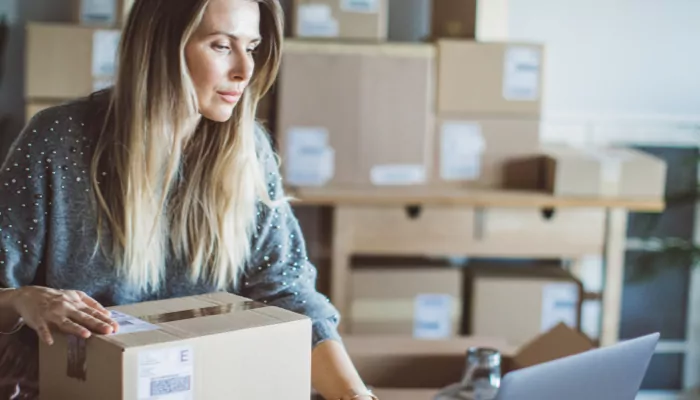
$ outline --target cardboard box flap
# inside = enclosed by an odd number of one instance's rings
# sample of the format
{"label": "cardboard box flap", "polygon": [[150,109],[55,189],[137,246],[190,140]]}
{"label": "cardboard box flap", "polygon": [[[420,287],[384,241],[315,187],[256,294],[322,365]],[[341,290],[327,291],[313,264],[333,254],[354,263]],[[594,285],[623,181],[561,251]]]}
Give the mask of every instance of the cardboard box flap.
{"label": "cardboard box flap", "polygon": [[523,368],[591,350],[595,347],[592,341],[583,334],[573,330],[564,324],[560,323],[549,331],[544,333],[522,347],[513,359],[514,368]]}
{"label": "cardboard box flap", "polygon": [[205,336],[245,329],[253,329],[283,323],[308,320],[308,317],[247,299],[229,293],[216,293],[177,299],[147,302],[110,308],[120,325],[120,333],[104,337],[107,341],[119,347],[126,348],[159,343],[164,343],[188,338]]}

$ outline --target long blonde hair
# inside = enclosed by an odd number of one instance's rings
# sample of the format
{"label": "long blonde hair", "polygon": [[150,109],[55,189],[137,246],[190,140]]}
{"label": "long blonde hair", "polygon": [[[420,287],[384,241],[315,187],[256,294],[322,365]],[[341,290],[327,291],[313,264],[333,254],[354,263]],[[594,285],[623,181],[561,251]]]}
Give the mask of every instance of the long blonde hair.
{"label": "long blonde hair", "polygon": [[[119,66],[114,88],[110,92],[106,114],[91,166],[91,174],[98,214],[98,226],[109,228],[111,247],[105,248],[119,274],[137,290],[152,291],[160,288],[164,279],[168,253],[188,263],[192,280],[206,279],[221,291],[233,287],[249,257],[258,200],[270,204],[262,161],[259,154],[255,116],[258,102],[270,88],[277,75],[280,62],[283,30],[282,10],[277,0],[251,0],[259,3],[261,16],[260,28],[263,39],[256,54],[254,75],[229,121],[221,123],[201,118],[194,133],[187,123],[198,110],[195,90],[187,69],[184,53],[185,45],[201,22],[209,0],[136,0],[123,30],[118,58]],[[98,233],[98,247],[105,235]]]}

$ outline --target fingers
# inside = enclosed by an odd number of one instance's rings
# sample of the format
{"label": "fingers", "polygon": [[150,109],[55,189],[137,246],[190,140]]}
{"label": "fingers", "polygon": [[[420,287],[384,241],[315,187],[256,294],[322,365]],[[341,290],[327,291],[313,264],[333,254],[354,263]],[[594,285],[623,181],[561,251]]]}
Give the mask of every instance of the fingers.
{"label": "fingers", "polygon": [[40,339],[41,340],[48,345],[53,345],[54,340],[48,327],[45,323],[41,323],[35,327],[35,331],[36,331]]}
{"label": "fingers", "polygon": [[76,323],[94,332],[102,334],[111,334],[114,330],[112,325],[96,317],[98,316],[103,317],[102,314],[92,309],[83,310],[79,309],[69,311],[68,318]]}
{"label": "fingers", "polygon": [[77,294],[81,301],[87,305],[99,311],[99,312],[108,316],[110,315],[109,311],[105,308],[98,302],[88,295],[81,291],[78,291]]}
{"label": "fingers", "polygon": [[67,318],[64,318],[55,325],[63,332],[68,334],[72,334],[86,339],[91,336],[91,332],[83,326],[80,325]]}

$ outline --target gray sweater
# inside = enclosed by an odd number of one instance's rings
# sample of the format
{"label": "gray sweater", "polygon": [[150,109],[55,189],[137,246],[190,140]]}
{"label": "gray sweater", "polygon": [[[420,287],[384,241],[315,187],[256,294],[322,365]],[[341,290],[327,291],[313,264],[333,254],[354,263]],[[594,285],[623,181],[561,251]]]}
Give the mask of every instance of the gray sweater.
{"label": "gray sweater", "polygon": [[[151,294],[135,293],[123,282],[117,279],[112,263],[99,252],[95,258],[91,258],[96,239],[97,226],[95,212],[91,205],[92,190],[89,175],[89,166],[96,137],[86,127],[84,122],[91,114],[94,101],[83,99],[43,111],[34,117],[13,144],[0,172],[0,287],[19,287],[32,284],[61,289],[81,290],[107,306],[207,293],[215,290],[207,282],[191,283],[186,265],[167,254],[167,283],[160,292]],[[327,339],[340,340],[337,331],[340,316],[327,298],[315,290],[317,269],[308,262],[302,231],[288,203],[272,210],[260,202],[256,231],[252,240],[252,258],[233,293],[309,316],[313,322],[313,346]],[[281,188],[281,180],[268,138],[263,134],[265,138],[259,152],[261,160],[265,163],[269,189],[274,197]]]}

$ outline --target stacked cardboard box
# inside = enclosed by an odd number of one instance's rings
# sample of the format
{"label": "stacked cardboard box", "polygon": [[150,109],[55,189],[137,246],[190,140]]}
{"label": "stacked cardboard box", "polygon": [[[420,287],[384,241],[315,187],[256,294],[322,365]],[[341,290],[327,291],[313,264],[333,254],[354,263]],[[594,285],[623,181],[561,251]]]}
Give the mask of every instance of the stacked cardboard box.
{"label": "stacked cardboard box", "polygon": [[294,0],[294,4],[292,16],[293,22],[293,35],[297,38],[322,39],[347,41],[374,41],[379,42],[387,40],[388,24],[388,16],[389,0]]}

